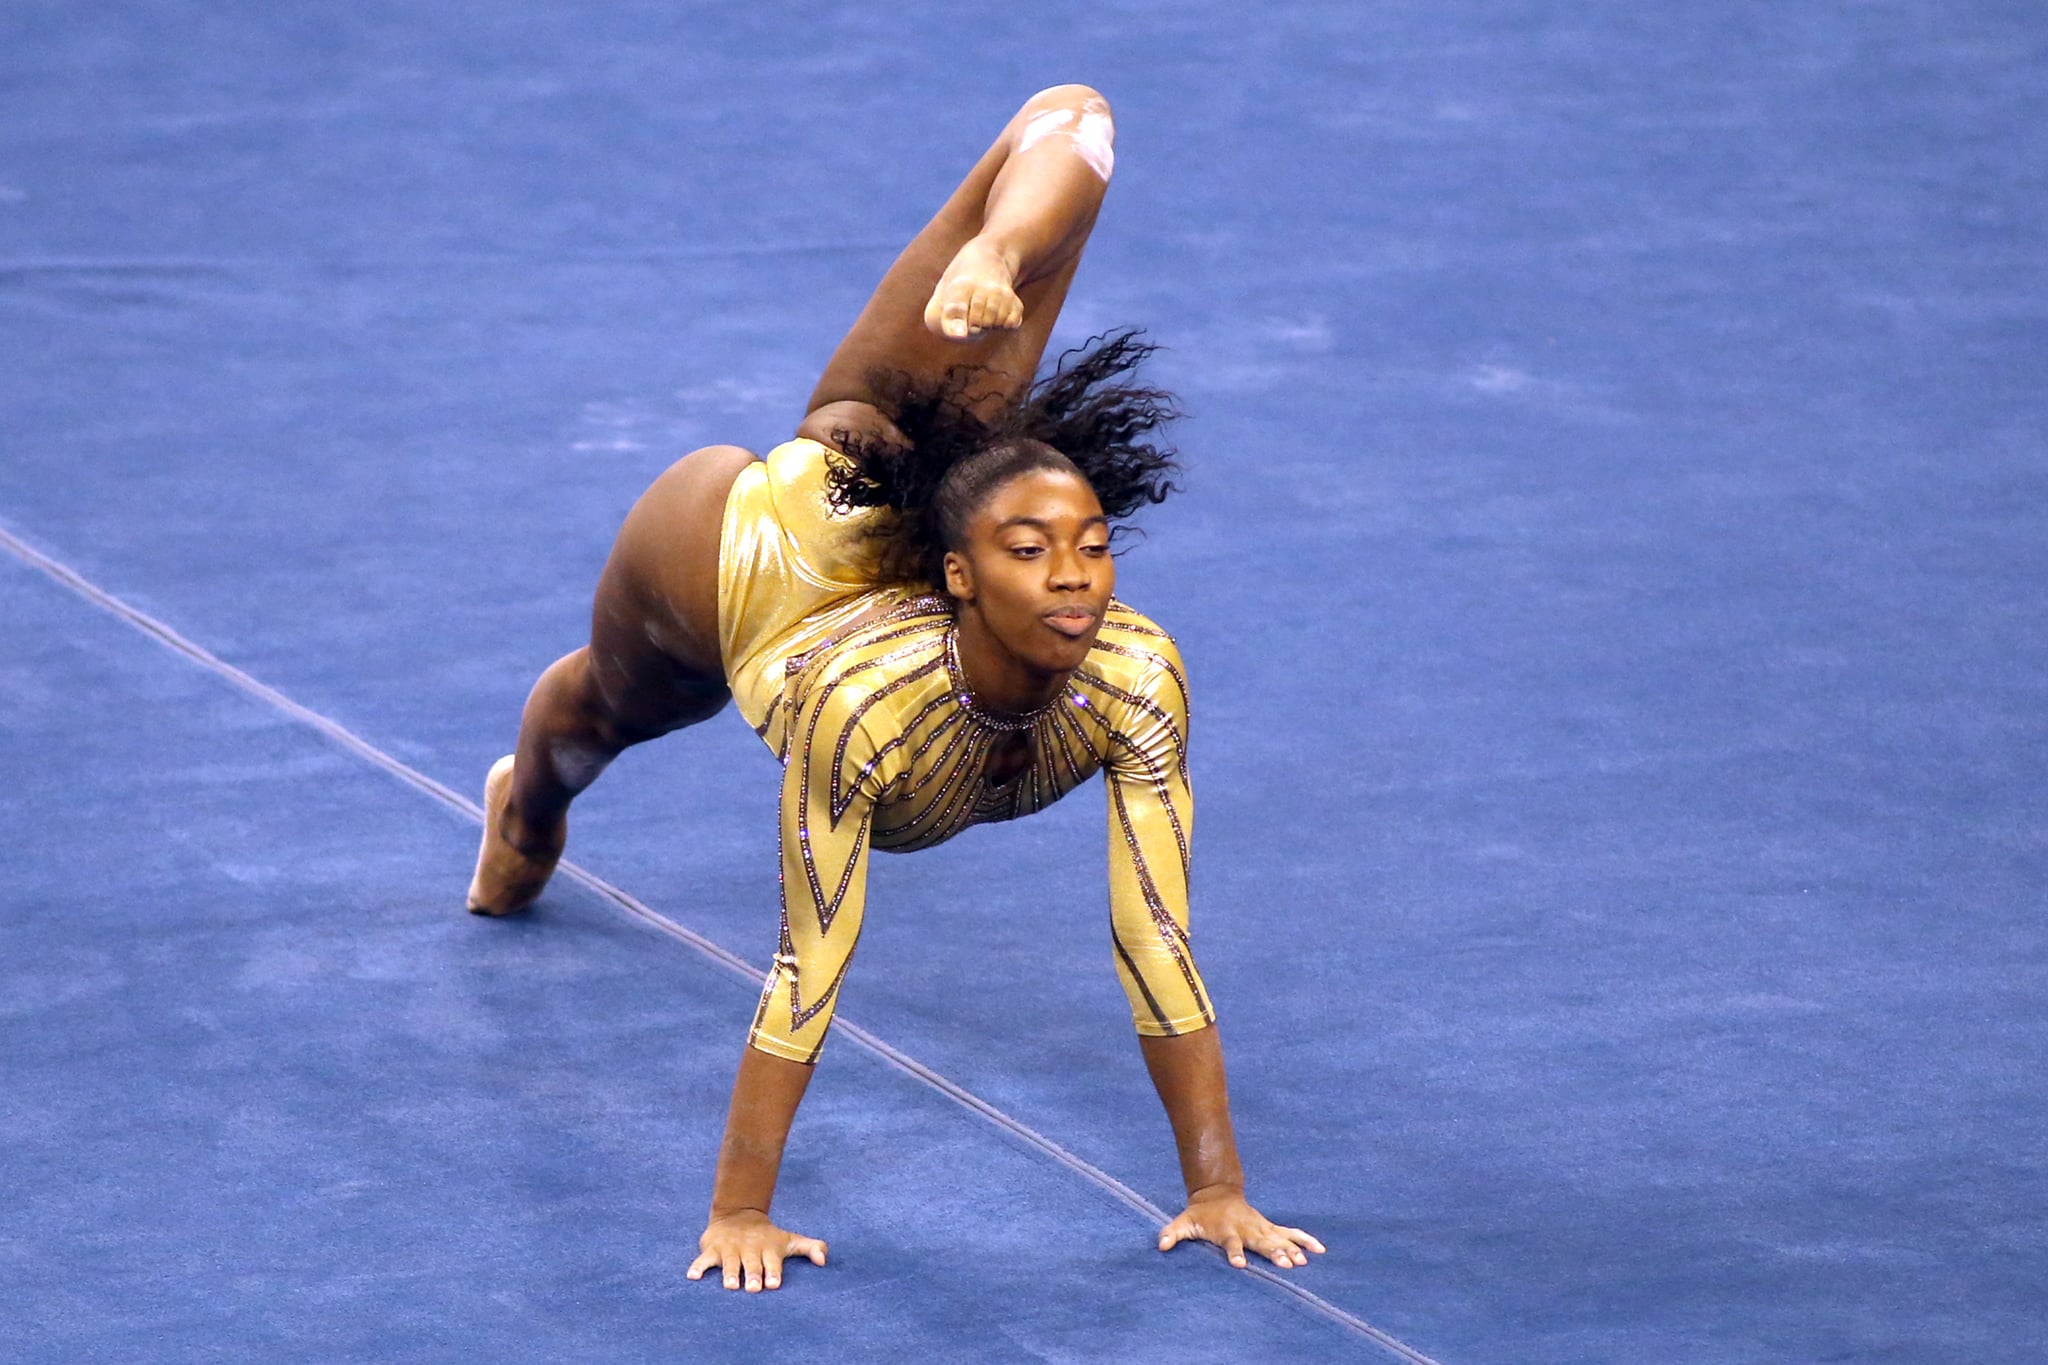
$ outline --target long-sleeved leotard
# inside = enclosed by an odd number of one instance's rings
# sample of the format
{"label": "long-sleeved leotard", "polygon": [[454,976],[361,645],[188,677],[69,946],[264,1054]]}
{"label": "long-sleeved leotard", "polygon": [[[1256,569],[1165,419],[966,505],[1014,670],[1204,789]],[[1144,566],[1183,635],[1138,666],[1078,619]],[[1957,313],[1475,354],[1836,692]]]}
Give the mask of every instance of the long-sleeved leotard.
{"label": "long-sleeved leotard", "polygon": [[[1203,1027],[1215,1018],[1188,941],[1187,880],[1193,808],[1186,767],[1188,699],[1181,663],[1170,637],[1139,613],[1113,602],[1090,653],[1059,696],[1028,719],[990,717],[973,704],[959,673],[949,604],[914,585],[875,586],[863,515],[836,515],[824,500],[824,447],[798,440],[743,473],[727,504],[721,552],[720,615],[727,670],[740,709],[784,763],[780,824],[783,906],[779,945],[749,1040],[759,1050],[807,1063],[817,1057],[860,930],[869,850],[910,851],[943,842],[971,824],[1011,819],[1037,812],[1101,770],[1107,786],[1111,927],[1116,966],[1141,1034],[1172,1035]],[[983,776],[992,752],[1018,729],[1026,730],[1027,764],[999,786]]]}

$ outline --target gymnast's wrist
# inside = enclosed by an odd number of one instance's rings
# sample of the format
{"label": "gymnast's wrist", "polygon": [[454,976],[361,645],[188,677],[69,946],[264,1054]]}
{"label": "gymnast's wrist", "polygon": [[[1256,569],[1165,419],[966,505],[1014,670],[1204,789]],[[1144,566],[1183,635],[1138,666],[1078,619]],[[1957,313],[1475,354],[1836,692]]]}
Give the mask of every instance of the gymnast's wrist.
{"label": "gymnast's wrist", "polygon": [[770,1221],[770,1216],[766,1208],[749,1205],[722,1206],[714,1203],[707,1217],[707,1224],[713,1224],[747,1215],[751,1215],[764,1221]]}
{"label": "gymnast's wrist", "polygon": [[1188,1204],[1192,1204],[1206,1200],[1228,1198],[1245,1199],[1244,1182],[1241,1173],[1237,1177],[1210,1181],[1199,1185],[1190,1185],[1187,1195]]}

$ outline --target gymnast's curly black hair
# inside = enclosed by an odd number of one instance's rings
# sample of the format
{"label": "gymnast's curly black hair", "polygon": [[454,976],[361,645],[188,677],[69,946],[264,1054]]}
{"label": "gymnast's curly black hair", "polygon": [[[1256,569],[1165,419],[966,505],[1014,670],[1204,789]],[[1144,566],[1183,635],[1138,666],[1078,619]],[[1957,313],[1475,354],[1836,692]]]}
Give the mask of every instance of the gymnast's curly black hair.
{"label": "gymnast's curly black hair", "polygon": [[943,591],[945,553],[963,546],[967,522],[987,497],[1010,479],[1036,468],[1068,469],[1086,478],[1113,524],[1177,491],[1175,451],[1151,435],[1182,415],[1171,393],[1129,382],[1134,371],[1156,348],[1135,328],[1102,335],[1060,357],[1053,373],[1039,380],[1018,403],[989,420],[973,411],[986,370],[973,366],[952,367],[939,382],[920,384],[898,371],[869,376],[879,406],[891,415],[903,438],[834,431],[837,450],[827,461],[831,503],[841,511],[885,506],[897,515],[880,520],[875,533],[883,541],[881,570],[889,580],[922,580]]}

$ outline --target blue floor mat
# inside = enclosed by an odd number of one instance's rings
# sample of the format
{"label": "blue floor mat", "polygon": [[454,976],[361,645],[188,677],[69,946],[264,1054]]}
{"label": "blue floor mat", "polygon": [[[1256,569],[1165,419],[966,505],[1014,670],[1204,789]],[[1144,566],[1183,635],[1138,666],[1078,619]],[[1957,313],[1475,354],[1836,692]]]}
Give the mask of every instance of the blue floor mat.
{"label": "blue floor mat", "polygon": [[[2030,1361],[2048,1351],[2043,1052],[2048,1049],[2048,401],[2048,90],[2036,7],[1961,5],[1451,6],[1059,4],[993,16],[948,7],[360,6],[326,17],[243,4],[18,5],[1,21],[0,524],[430,777],[472,793],[540,667],[577,643],[612,530],[646,480],[697,444],[777,442],[872,282],[1025,93],[1062,78],[1098,83],[1119,110],[1118,177],[1061,335],[1144,322],[1187,405],[1188,486],[1121,567],[1124,596],[1177,633],[1195,685],[1197,945],[1220,1004],[1254,1199],[1333,1245],[1299,1283],[1444,1362]],[[248,1353],[659,1357],[710,1339],[739,1359],[778,1343],[861,1354],[949,1341],[970,1358],[1155,1358],[1180,1350],[1378,1352],[1215,1265],[1154,1256],[1132,1215],[859,1051],[834,1044],[800,1121],[784,1201],[831,1223],[841,1266],[757,1305],[682,1285],[749,996],[729,978],[573,886],[515,927],[450,914],[469,872],[472,828],[27,573],[0,573],[5,1125],[0,1174],[23,1210],[0,1235],[4,1352],[46,1359]],[[1097,796],[877,869],[848,1016],[1163,1204],[1178,1178],[1108,961]],[[773,930],[773,760],[732,716],[628,755],[577,808],[571,855],[690,928],[764,962]]]}

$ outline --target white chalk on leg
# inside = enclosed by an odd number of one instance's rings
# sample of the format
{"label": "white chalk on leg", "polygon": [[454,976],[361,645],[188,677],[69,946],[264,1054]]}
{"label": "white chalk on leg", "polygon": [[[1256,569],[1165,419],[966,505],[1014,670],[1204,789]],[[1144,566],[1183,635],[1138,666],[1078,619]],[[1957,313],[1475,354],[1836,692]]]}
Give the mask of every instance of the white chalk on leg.
{"label": "white chalk on leg", "polygon": [[595,781],[611,760],[611,756],[591,746],[567,740],[554,740],[549,747],[549,755],[557,776],[572,793],[580,793]]}
{"label": "white chalk on leg", "polygon": [[1032,116],[1026,123],[1019,137],[1017,152],[1022,153],[1048,138],[1056,136],[1068,139],[1082,160],[1105,182],[1111,178],[1114,162],[1114,123],[1106,105],[1098,100],[1089,100],[1078,113],[1071,109],[1050,109]]}

